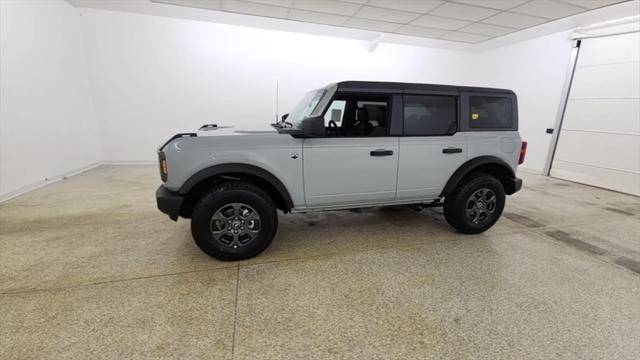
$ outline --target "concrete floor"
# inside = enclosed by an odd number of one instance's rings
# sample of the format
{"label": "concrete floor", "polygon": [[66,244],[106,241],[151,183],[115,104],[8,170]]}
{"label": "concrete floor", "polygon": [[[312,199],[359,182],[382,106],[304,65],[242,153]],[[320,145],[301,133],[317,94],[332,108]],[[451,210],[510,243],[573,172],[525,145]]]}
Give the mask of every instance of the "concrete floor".
{"label": "concrete floor", "polygon": [[638,359],[640,355],[640,198],[525,173],[525,189],[508,200],[504,217],[487,233],[471,236],[456,234],[444,221],[439,210],[412,211],[406,208],[395,208],[280,216],[279,234],[265,253],[249,261],[230,263],[219,262],[202,254],[191,239],[188,221],[173,222],[155,209],[154,192],[159,183],[156,166],[105,166],[35,191],[0,205],[0,359],[88,358],[341,359],[454,359],[539,358]]}

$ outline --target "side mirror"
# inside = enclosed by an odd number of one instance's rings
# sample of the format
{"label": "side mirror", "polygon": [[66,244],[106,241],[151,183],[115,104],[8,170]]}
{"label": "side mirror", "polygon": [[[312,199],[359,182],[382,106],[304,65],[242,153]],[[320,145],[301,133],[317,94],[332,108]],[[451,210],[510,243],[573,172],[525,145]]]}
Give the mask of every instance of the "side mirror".
{"label": "side mirror", "polygon": [[289,114],[290,113],[284,113],[286,114],[282,115],[281,120],[284,121],[288,118]]}
{"label": "side mirror", "polygon": [[321,116],[317,116],[315,117],[311,117],[307,118],[302,121],[302,133],[304,137],[323,137],[325,134],[324,118]]}

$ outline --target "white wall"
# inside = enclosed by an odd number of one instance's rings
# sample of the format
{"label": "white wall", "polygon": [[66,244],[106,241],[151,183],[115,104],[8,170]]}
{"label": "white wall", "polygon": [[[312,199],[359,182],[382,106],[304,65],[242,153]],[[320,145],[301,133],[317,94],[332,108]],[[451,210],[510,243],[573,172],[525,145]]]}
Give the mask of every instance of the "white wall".
{"label": "white wall", "polygon": [[482,52],[470,52],[426,48],[384,43],[371,53],[363,41],[95,9],[75,9],[63,1],[21,2],[0,1],[2,5],[0,140],[0,198],[41,181],[102,160],[120,162],[155,161],[155,147],[173,133],[193,130],[205,123],[232,124],[244,127],[266,126],[275,119],[275,83],[280,85],[279,113],[287,112],[305,91],[342,79],[420,82],[502,87],[514,89],[519,97],[521,134],[530,146],[525,168],[542,171],[550,138],[543,130],[553,126],[572,45],[564,32]]}
{"label": "white wall", "polygon": [[373,52],[367,51],[367,43],[361,41],[278,31],[102,10],[82,9],[86,27],[91,79],[94,89],[96,106],[102,119],[105,144],[105,161],[156,161],[155,148],[175,132],[193,131],[205,123],[232,124],[242,126],[266,126],[275,120],[275,87],[278,80],[280,91],[280,113],[288,112],[306,91],[340,80],[377,80],[467,84],[469,76],[468,53],[389,44],[382,44]]}
{"label": "white wall", "polygon": [[82,35],[82,27],[77,10],[64,1],[0,1],[0,200],[42,184],[63,174],[86,167],[100,160],[97,133],[97,121],[93,110],[88,81]]}
{"label": "white wall", "polygon": [[367,43],[361,41],[137,14],[93,9],[81,9],[86,28],[91,80],[94,88],[96,106],[103,121],[102,128],[105,144],[105,161],[155,161],[155,147],[173,133],[193,130],[205,123],[232,124],[244,127],[265,126],[275,118],[275,83],[280,82],[280,113],[287,112],[305,91],[341,80],[378,80],[456,84],[512,88],[519,96],[521,136],[529,142],[528,157],[523,167],[536,171],[543,169],[551,136],[545,133],[546,127],[553,127],[571,50],[567,31],[483,52],[469,52],[415,47],[383,43],[373,52],[367,51]]}
{"label": "white wall", "polygon": [[522,167],[536,172],[542,172],[544,167],[552,135],[545,133],[546,128],[554,128],[560,99],[568,68],[573,41],[569,41],[569,32],[562,32],[482,52],[476,57],[473,81],[484,86],[514,89],[518,97],[519,113],[519,129],[521,137],[528,142],[528,147],[526,160]]}

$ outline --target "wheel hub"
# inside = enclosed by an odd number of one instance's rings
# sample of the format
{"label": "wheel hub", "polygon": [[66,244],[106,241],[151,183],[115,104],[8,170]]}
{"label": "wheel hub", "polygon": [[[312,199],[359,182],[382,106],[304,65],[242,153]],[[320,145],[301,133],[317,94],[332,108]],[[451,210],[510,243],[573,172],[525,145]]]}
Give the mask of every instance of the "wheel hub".
{"label": "wheel hub", "polygon": [[486,188],[482,188],[475,191],[468,199],[466,203],[465,215],[469,220],[475,224],[480,224],[488,221],[491,216],[494,212],[497,206],[497,198],[495,194],[491,189]]}
{"label": "wheel hub", "polygon": [[213,238],[224,246],[229,247],[236,248],[247,245],[257,237],[260,231],[261,225],[259,214],[249,205],[242,203],[231,203],[221,206],[213,215],[210,222],[210,228]]}

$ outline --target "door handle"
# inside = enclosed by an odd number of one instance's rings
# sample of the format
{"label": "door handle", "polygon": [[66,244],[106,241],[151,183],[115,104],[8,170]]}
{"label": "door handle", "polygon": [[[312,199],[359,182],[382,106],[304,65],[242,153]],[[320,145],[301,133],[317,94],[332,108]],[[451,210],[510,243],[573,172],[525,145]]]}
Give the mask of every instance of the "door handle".
{"label": "door handle", "polygon": [[442,149],[442,153],[447,154],[461,153],[462,151],[462,149],[460,148],[453,147],[450,147]]}
{"label": "door handle", "polygon": [[370,156],[378,157],[381,156],[389,156],[393,155],[393,151],[392,150],[388,150],[378,149],[379,150],[374,150],[370,152]]}

